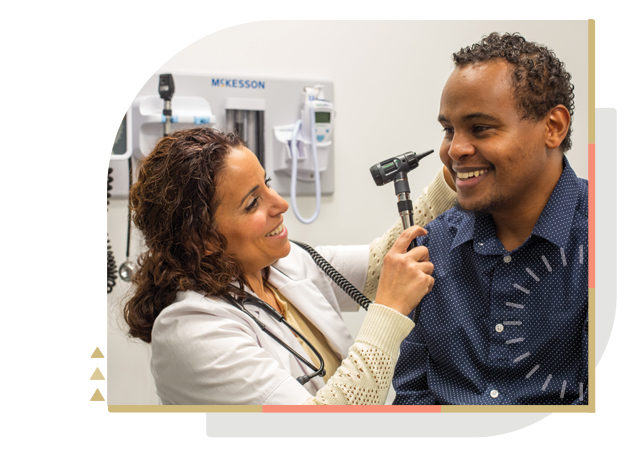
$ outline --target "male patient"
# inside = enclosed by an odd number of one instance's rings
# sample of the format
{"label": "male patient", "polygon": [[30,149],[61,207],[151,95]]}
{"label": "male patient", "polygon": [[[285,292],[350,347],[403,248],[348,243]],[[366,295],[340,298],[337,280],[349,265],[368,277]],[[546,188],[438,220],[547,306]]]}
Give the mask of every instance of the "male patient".
{"label": "male patient", "polygon": [[402,345],[393,383],[396,393],[394,404],[438,404],[499,405],[522,404],[551,405],[587,404],[588,365],[587,314],[588,288],[588,188],[586,180],[578,179],[563,154],[569,150],[574,96],[569,73],[551,50],[516,35],[494,33],[453,55],[455,67],[443,90],[438,120],[445,130],[440,156],[456,184],[458,205],[427,225],[428,234],[417,241],[428,248],[434,267],[435,286],[422,301],[418,324]]}

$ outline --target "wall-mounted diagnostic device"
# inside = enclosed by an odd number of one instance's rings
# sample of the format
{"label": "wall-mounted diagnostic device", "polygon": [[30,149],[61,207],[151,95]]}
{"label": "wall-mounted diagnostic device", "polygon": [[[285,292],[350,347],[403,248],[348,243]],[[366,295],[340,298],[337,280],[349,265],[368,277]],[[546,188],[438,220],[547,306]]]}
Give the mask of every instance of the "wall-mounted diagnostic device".
{"label": "wall-mounted diagnostic device", "polygon": [[[305,87],[303,93],[303,103],[301,111],[301,119],[291,125],[280,126],[274,127],[274,144],[276,148],[274,155],[274,168],[277,173],[290,174],[291,178],[291,186],[290,190],[293,212],[302,223],[311,223],[318,217],[320,208],[322,190],[321,181],[321,173],[327,170],[332,150],[333,120],[335,112],[332,102],[324,98],[324,86],[317,85],[312,87]],[[316,210],[312,217],[306,219],[301,216],[296,201],[298,180],[315,183]]]}
{"label": "wall-mounted diagnostic device", "polygon": [[[239,134],[251,151],[255,153],[271,179],[271,185],[280,195],[308,196],[331,195],[334,191],[334,178],[333,137],[335,110],[332,102],[333,84],[324,80],[302,79],[279,79],[247,76],[210,74],[206,75],[174,74],[155,74],[140,91],[127,113],[127,152],[138,159],[149,153],[157,142],[164,134],[166,125],[170,125],[170,131],[198,126],[211,126],[222,131],[231,131]],[[297,175],[292,178],[293,164],[291,141],[298,122],[302,123],[296,136]],[[112,196],[126,195],[113,184]],[[311,130],[315,131],[316,162],[314,157]],[[317,185],[316,173],[319,173],[319,189]],[[315,114],[311,118],[311,108]],[[319,170],[315,171],[315,163]]]}
{"label": "wall-mounted diagnostic device", "polygon": [[[315,140],[318,146],[327,146],[332,144],[333,122],[335,111],[332,102],[324,98],[324,90],[322,85],[311,87],[305,87],[304,92],[304,106],[301,111],[303,136],[307,137],[311,137],[314,131]],[[315,116],[311,117],[312,113]]]}
{"label": "wall-mounted diagnostic device", "polygon": [[[335,109],[332,102],[333,86],[331,82],[311,79],[278,79],[232,75],[155,74],[138,93],[119,128],[110,158],[110,167],[117,173],[127,173],[129,164],[148,155],[160,138],[177,130],[201,126],[211,126],[219,130],[238,133],[251,151],[255,153],[271,180],[271,187],[280,194],[291,196],[294,211],[298,219],[305,223],[311,223],[318,217],[321,195],[331,195],[334,191],[334,175],[333,140]],[[128,196],[131,181],[128,177],[114,176],[107,179],[112,198],[124,198]],[[309,219],[302,219],[297,206],[297,196],[314,196],[317,204],[315,214]],[[125,262],[119,272],[122,279],[130,279],[134,267],[129,255],[129,242]],[[128,237],[129,241],[130,226],[128,221]]]}
{"label": "wall-mounted diagnostic device", "polygon": [[158,90],[160,98],[164,100],[164,107],[163,111],[164,121],[164,130],[163,135],[166,136],[170,134],[170,130],[172,118],[171,101],[175,91],[175,87],[172,74],[161,74],[159,77],[159,86]]}

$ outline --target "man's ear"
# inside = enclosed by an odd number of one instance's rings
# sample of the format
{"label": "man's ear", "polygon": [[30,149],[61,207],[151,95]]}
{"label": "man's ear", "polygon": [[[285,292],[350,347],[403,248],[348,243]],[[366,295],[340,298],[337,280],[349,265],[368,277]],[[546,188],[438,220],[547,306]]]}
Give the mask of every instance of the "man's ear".
{"label": "man's ear", "polygon": [[552,149],[558,148],[566,136],[569,130],[571,117],[567,108],[563,105],[557,105],[548,112],[545,119],[546,123],[545,136],[545,144],[547,148]]}

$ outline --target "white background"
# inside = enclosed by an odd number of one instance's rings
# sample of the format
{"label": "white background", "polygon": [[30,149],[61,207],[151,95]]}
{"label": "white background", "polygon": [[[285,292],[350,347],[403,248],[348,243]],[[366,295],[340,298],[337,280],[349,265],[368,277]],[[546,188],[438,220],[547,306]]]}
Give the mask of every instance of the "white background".
{"label": "white background", "polygon": [[[88,402],[97,386],[107,399],[105,383],[89,380],[97,364],[107,378],[103,360],[89,359],[96,345],[106,354],[106,302],[103,284],[106,213],[104,206],[104,175],[114,134],[129,103],[146,79],[186,46],[211,33],[237,24],[270,19],[555,19],[596,19],[597,59],[596,107],[618,107],[618,167],[621,188],[626,164],[627,85],[626,39],[623,32],[628,23],[612,2],[599,1],[588,8],[533,1],[520,4],[455,2],[421,6],[416,2],[389,1],[385,5],[352,7],[324,1],[298,7],[291,2],[109,2],[105,3],[57,2],[3,6],[2,13],[3,71],[1,121],[3,125],[2,228],[2,297],[5,306],[1,330],[3,362],[2,381],[5,425],[2,440],[27,447],[51,445],[96,448],[149,446],[159,448],[235,445],[245,447],[262,443],[251,439],[211,440],[205,436],[205,414],[109,414],[104,402]],[[626,238],[619,234],[619,299],[614,330],[606,352],[597,369],[597,414],[555,414],[525,429],[507,435],[484,439],[426,439],[421,442],[399,442],[395,445],[438,445],[444,447],[503,445],[519,448],[563,446],[585,448],[626,439],[628,415],[625,409],[628,366],[627,333],[628,305],[623,302]],[[269,445],[291,448],[306,444],[296,439],[263,440]],[[357,438],[342,444],[378,447],[392,443]],[[597,163],[606,164],[601,148]],[[318,439],[316,445],[335,445]],[[626,217],[619,212],[619,224]]]}

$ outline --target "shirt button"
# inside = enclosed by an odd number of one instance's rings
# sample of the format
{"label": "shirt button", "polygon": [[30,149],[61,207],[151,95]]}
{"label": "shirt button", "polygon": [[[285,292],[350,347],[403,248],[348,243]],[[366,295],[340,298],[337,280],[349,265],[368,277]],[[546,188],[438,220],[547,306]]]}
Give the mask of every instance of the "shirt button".
{"label": "shirt button", "polygon": [[504,330],[504,326],[500,323],[495,326],[495,330],[500,333],[501,332]]}
{"label": "shirt button", "polygon": [[503,258],[503,259],[505,263],[510,263],[512,259],[510,255],[508,255]]}
{"label": "shirt button", "polygon": [[492,390],[490,394],[492,398],[497,398],[499,396],[499,392],[496,390]]}

